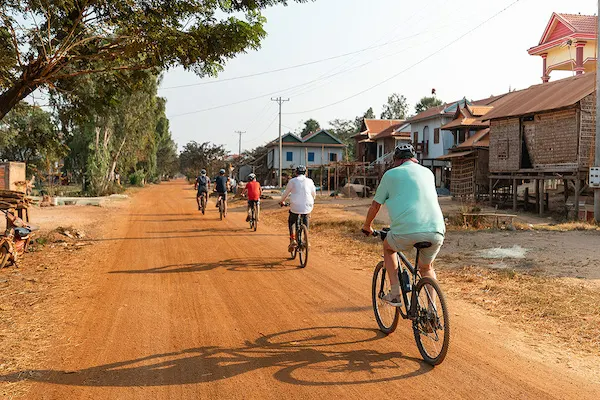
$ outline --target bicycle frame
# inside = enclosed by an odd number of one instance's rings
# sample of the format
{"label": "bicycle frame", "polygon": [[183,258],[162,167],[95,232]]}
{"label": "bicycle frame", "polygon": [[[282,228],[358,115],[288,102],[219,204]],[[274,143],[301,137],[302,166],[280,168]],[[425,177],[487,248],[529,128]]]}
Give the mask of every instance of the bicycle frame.
{"label": "bicycle frame", "polygon": [[[399,310],[403,318],[404,319],[409,319],[413,320],[417,317],[416,312],[416,302],[415,300],[417,295],[416,290],[416,283],[420,279],[420,275],[418,271],[418,262],[419,250],[417,250],[416,266],[413,266],[407,258],[402,252],[397,252],[396,256],[398,261],[398,278],[401,285],[401,290],[404,303],[406,310],[406,315],[401,308]],[[412,277],[410,295],[411,293],[410,301],[409,303],[408,294],[404,289],[402,278],[402,274],[403,268],[407,268]]]}

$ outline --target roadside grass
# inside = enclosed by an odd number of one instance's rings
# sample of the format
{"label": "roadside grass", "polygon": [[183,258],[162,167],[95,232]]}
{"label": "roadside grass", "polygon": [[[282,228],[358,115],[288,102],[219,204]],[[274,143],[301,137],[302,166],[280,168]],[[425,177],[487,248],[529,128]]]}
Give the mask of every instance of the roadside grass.
{"label": "roadside grass", "polygon": [[[565,345],[576,351],[600,355],[600,291],[585,281],[568,278],[547,277],[519,272],[511,269],[492,269],[474,265],[460,268],[448,266],[449,260],[441,259],[436,265],[438,277],[450,297],[466,300],[483,308],[486,312],[523,330],[533,337],[553,340]],[[331,206],[316,208],[311,220],[311,242],[313,246],[358,265],[357,269],[371,270],[381,258],[381,244],[378,239],[367,238],[360,233],[363,220],[354,214],[346,212],[340,207]],[[270,210],[265,215],[270,223],[284,224],[287,219],[287,211]],[[587,224],[572,223],[550,226],[574,230],[592,230]],[[465,256],[461,263],[473,262]],[[409,259],[415,258],[411,253]]]}

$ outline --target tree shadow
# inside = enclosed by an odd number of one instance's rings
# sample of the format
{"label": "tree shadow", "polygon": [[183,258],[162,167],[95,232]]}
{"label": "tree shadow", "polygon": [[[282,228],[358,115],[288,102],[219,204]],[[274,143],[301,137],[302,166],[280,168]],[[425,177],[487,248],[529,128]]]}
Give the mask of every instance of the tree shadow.
{"label": "tree shadow", "polygon": [[208,346],[154,355],[72,371],[60,370],[47,370],[25,371],[0,376],[0,382],[36,381],[60,385],[110,387],[153,386],[166,386],[203,383],[225,380],[248,372],[275,367],[277,371],[272,375],[276,380],[289,384],[307,386],[352,385],[396,381],[424,374],[434,369],[420,359],[404,355],[400,352],[381,352],[369,349],[350,350],[344,347],[380,340],[386,336],[377,330],[351,327],[319,327],[288,331],[265,336],[236,348],[227,348],[216,346]]}
{"label": "tree shadow", "polygon": [[290,259],[274,258],[245,258],[243,259],[229,259],[211,263],[196,263],[168,265],[154,268],[137,270],[128,270],[110,271],[109,274],[159,274],[182,273],[189,273],[204,272],[214,270],[218,268],[223,268],[229,271],[240,272],[275,272],[290,271],[300,269],[298,265],[287,265],[283,262]]}

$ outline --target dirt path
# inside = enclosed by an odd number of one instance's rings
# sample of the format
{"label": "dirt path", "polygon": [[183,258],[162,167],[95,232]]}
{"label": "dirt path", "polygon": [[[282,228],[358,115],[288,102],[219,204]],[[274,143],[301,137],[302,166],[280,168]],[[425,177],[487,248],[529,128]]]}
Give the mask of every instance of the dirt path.
{"label": "dirt path", "polygon": [[287,233],[273,231],[262,225],[256,233],[249,232],[240,211],[233,210],[223,223],[212,206],[205,217],[194,210],[194,193],[188,186],[178,182],[151,187],[135,195],[130,213],[118,218],[113,228],[97,245],[106,252],[88,260],[90,287],[72,298],[65,308],[72,316],[71,324],[63,326],[62,343],[54,343],[49,361],[36,370],[0,376],[0,382],[27,382],[31,387],[26,399],[88,399],[315,398],[354,398],[387,397],[401,393],[403,398],[545,399],[600,398],[600,384],[584,371],[549,362],[544,347],[530,347],[521,335],[465,303],[451,300],[453,329],[450,353],[444,364],[434,369],[421,362],[409,325],[401,322],[396,333],[386,338],[377,332],[370,304],[370,272],[339,262],[326,253],[312,252],[309,268],[300,271],[286,256]]}

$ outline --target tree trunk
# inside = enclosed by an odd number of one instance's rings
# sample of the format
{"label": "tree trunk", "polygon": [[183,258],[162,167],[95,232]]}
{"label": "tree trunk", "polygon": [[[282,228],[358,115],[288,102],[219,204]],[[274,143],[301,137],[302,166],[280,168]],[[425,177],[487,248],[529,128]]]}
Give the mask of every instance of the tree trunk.
{"label": "tree trunk", "polygon": [[21,80],[16,84],[0,95],[0,121],[4,118],[9,111],[17,105],[20,101],[24,99],[36,90],[39,85],[24,81]]}

